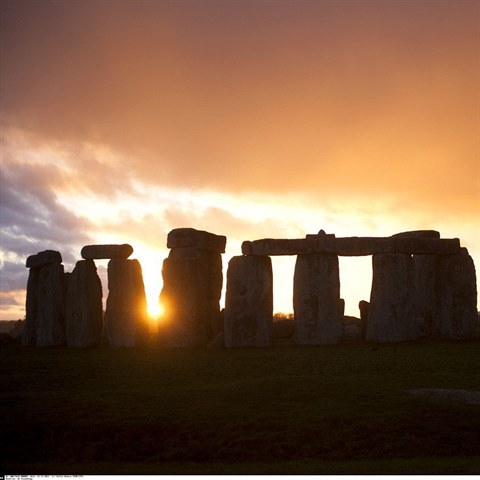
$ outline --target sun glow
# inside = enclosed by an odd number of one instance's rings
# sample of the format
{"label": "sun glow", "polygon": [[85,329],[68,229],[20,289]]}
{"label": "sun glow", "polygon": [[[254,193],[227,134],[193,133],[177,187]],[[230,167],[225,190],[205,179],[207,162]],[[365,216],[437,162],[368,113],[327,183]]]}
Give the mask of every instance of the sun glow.
{"label": "sun glow", "polygon": [[159,296],[162,284],[162,278],[161,274],[162,262],[166,255],[164,251],[151,248],[141,244],[134,243],[134,252],[132,257],[138,259],[141,265],[147,304],[147,312],[150,322],[155,324],[164,314],[164,309],[159,300]]}
{"label": "sun glow", "polygon": [[149,317],[154,321],[156,321],[164,315],[165,311],[165,310],[162,304],[158,302],[158,298],[157,301],[153,301],[149,303],[147,301],[147,309]]}

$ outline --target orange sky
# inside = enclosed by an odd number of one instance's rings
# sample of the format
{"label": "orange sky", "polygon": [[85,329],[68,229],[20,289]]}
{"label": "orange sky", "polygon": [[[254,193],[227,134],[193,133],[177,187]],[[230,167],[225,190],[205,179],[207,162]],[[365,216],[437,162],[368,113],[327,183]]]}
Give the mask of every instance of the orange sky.
{"label": "orange sky", "polygon": [[[470,250],[477,266],[480,260],[480,102],[479,97],[480,5],[479,1],[286,1],[226,1],[85,0],[81,2],[6,0],[1,1],[1,102],[2,118],[1,277],[0,318],[23,317],[26,255],[48,248],[60,249],[70,271],[84,243],[129,241],[148,272],[153,298],[161,287],[160,272],[168,230],[188,225],[228,236],[227,257],[238,253],[241,240],[265,237],[299,237],[322,229],[339,235],[385,235],[416,228],[436,228],[446,237],[458,236]],[[363,259],[342,282],[350,314],[369,292],[369,259]],[[276,308],[288,308],[291,279],[291,264],[279,267]]]}

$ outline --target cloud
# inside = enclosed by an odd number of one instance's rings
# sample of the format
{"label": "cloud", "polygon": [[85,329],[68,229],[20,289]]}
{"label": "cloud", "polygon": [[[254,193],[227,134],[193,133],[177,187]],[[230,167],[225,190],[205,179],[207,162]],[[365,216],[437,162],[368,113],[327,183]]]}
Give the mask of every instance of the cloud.
{"label": "cloud", "polygon": [[24,265],[28,256],[47,249],[57,250],[61,252],[66,269],[71,269],[80,255],[80,248],[91,240],[89,233],[91,226],[89,221],[76,215],[57,201],[55,190],[63,181],[63,175],[60,169],[52,165],[35,165],[13,161],[4,157],[0,174],[0,251],[1,255],[0,268],[0,289],[3,295],[1,299],[3,316],[16,313],[9,307],[24,304],[19,298],[24,297],[28,276],[28,270]]}
{"label": "cloud", "polygon": [[0,270],[0,291],[5,292],[11,292],[21,290],[25,288],[27,283],[28,275],[28,271],[25,267],[14,262],[6,261],[1,264]]}
{"label": "cloud", "polygon": [[341,0],[337,2],[247,0],[160,2],[119,0],[115,2],[4,0],[1,7],[2,161],[0,201],[2,288],[17,288],[26,272],[25,257],[45,248],[59,249],[71,269],[83,245],[104,238],[165,250],[166,235],[172,228],[188,226],[226,235],[236,253],[241,240],[265,237],[299,237],[323,228],[338,234],[394,234],[397,228],[438,228],[449,236],[463,235],[478,255],[478,200],[480,184],[478,57],[478,10],[473,1],[391,2]]}
{"label": "cloud", "polygon": [[68,262],[72,260],[72,248],[88,240],[88,221],[78,217],[56,201],[55,194],[51,188],[52,180],[57,172],[54,168],[10,163],[1,171],[0,218],[2,233],[2,247],[5,247],[23,257],[27,252],[36,253],[31,250],[34,244],[38,250],[51,249],[57,249],[66,253]]}
{"label": "cloud", "polygon": [[[478,181],[478,144],[474,141],[478,128],[477,50],[475,5],[470,2],[274,2],[129,2],[38,2],[4,1],[2,73],[5,125],[61,144],[77,158],[77,183],[109,191],[135,177],[146,183],[176,187],[207,188],[225,192],[304,192],[317,201],[332,197],[394,194],[410,205],[438,205],[449,210],[468,208],[476,197]],[[78,155],[86,144],[118,154],[118,164],[88,161],[88,155]]]}

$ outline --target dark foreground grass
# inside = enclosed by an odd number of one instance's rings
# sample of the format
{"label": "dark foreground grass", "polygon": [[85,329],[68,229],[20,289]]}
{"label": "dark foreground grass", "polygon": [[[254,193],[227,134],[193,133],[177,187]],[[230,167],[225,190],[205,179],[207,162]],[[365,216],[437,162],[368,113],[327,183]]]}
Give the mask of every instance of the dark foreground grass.
{"label": "dark foreground grass", "polygon": [[480,407],[453,401],[412,396],[406,390],[418,388],[452,388],[480,390],[480,343],[392,345],[388,346],[354,345],[327,347],[224,350],[99,349],[95,350],[2,348],[0,355],[1,460],[3,473],[91,473],[204,473],[480,473]]}

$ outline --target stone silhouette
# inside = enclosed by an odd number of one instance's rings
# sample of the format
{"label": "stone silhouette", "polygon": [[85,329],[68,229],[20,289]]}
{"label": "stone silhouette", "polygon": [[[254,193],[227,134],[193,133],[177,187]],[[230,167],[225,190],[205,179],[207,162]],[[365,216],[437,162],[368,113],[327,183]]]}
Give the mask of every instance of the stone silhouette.
{"label": "stone silhouette", "polygon": [[167,324],[160,334],[162,344],[173,347],[205,346],[211,342],[223,328],[219,304],[223,282],[222,263],[221,253],[225,252],[226,237],[192,229],[183,228],[173,230],[168,234],[167,245],[171,250],[168,258],[164,260],[162,269],[163,287],[160,296],[160,301],[165,308],[168,317]]}
{"label": "stone silhouette", "polygon": [[366,335],[366,328],[368,317],[368,315],[370,304],[368,301],[362,300],[359,303],[359,307],[361,324],[362,334],[362,338],[365,339]]}
{"label": "stone silhouette", "polygon": [[106,331],[109,344],[114,347],[131,347],[138,346],[146,341],[148,334],[148,326],[146,314],[146,299],[141,266],[138,260],[133,260],[116,258],[110,260],[108,264],[108,284],[109,292],[106,305],[105,320]]}
{"label": "stone silhouette", "polygon": [[83,247],[81,251],[81,255],[83,259],[109,259],[120,258],[125,259],[129,257],[133,252],[133,247],[128,244],[109,244],[107,245],[88,245]]}
{"label": "stone silhouette", "polygon": [[[164,284],[159,298],[167,310],[168,322],[161,334],[163,344],[178,347],[219,345],[223,342],[228,347],[269,346],[272,338],[290,338],[294,329],[294,340],[300,344],[333,344],[343,339],[363,339],[376,342],[397,342],[414,340],[421,337],[456,339],[467,339],[475,337],[478,318],[476,304],[477,288],[474,261],[457,239],[442,239],[438,231],[428,230],[404,232],[388,237],[337,237],[324,231],[298,239],[265,239],[243,242],[242,256],[232,257],[228,267],[225,311],[220,313],[219,303],[223,280],[221,254],[225,252],[226,237],[190,228],[183,228],[170,231],[166,245],[171,249],[162,269]],[[60,253],[50,249],[27,257],[26,265],[30,270],[27,286],[25,323],[22,338],[23,345],[92,347],[99,344],[102,327],[102,290],[93,259],[109,258],[108,272],[109,292],[105,317],[105,329],[110,345],[130,347],[142,344],[148,336],[145,290],[139,261],[127,259],[134,250],[129,244],[117,245],[88,245],[82,248],[82,257],[71,274],[65,274]],[[360,301],[360,319],[344,315],[344,301],[340,297],[338,255],[372,255],[373,276],[370,302]],[[272,269],[270,255],[296,255],[293,296],[295,319],[273,325]]]}
{"label": "stone silhouette", "polygon": [[322,254],[313,254],[309,255],[298,255],[295,267],[294,280],[293,303],[296,327],[295,338],[296,343],[301,344],[321,345],[334,344],[340,341],[342,333],[341,319],[343,315],[340,299],[340,286],[338,257],[334,255]]}
{"label": "stone silhouette", "polygon": [[436,306],[437,298],[436,291],[436,285],[438,270],[439,257],[432,255],[413,255],[414,271],[414,277],[415,311],[418,334],[420,338],[426,337],[429,338],[439,337],[441,333],[438,323],[435,319],[437,307]]}
{"label": "stone silhouette", "polygon": [[57,251],[47,250],[27,258],[26,264],[30,269],[27,287],[26,310],[26,318],[24,331],[21,344],[28,346],[51,347],[61,346],[65,344],[65,277],[61,254]]}
{"label": "stone silhouette", "polygon": [[438,257],[436,282],[435,283],[435,294],[434,323],[433,328],[435,333],[439,333],[441,337],[452,339],[465,339],[474,337],[478,318],[476,303],[477,297],[475,268],[472,257],[468,253],[467,249],[463,248],[459,254]]}
{"label": "stone silhouette", "polygon": [[229,348],[234,347],[265,347],[271,344],[273,316],[273,281],[271,259],[266,256],[236,256],[230,260],[227,272],[227,287],[225,303],[224,327],[225,331],[225,346]]}
{"label": "stone silhouette", "polygon": [[379,254],[373,256],[373,270],[372,287],[367,324],[366,337],[368,341],[379,342],[398,342],[414,340],[418,338],[415,311],[415,301],[413,287],[413,260],[410,255],[402,254]]}
{"label": "stone silhouette", "polygon": [[68,275],[65,315],[66,313],[66,333],[67,345],[70,347],[91,347],[98,346],[101,342],[103,323],[102,296],[102,287],[100,279],[97,274],[97,270],[94,261],[90,259],[78,261],[72,273]]}
{"label": "stone silhouette", "polygon": [[242,253],[246,255],[280,255],[329,254],[344,256],[356,256],[393,253],[414,254],[428,254],[443,255],[460,253],[460,243],[458,239],[440,239],[427,236],[413,237],[406,233],[390,237],[349,237],[339,238],[332,235],[308,235],[303,239],[264,239],[242,242]]}

